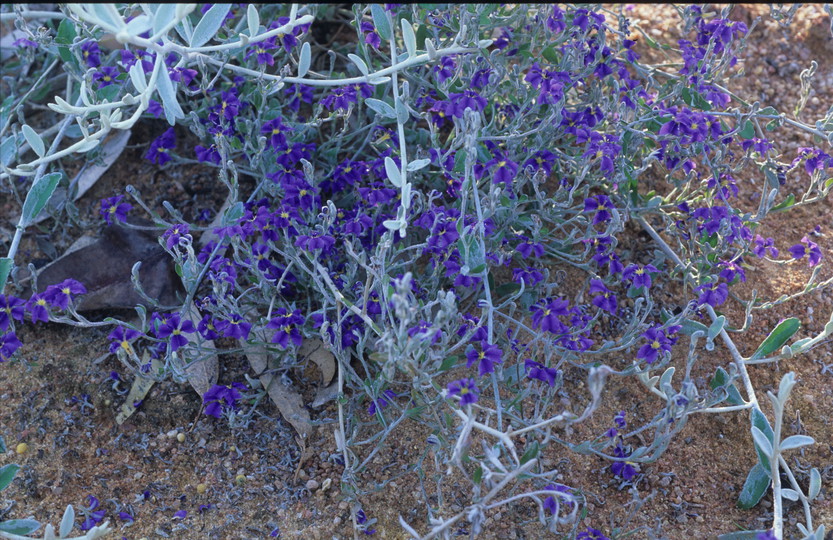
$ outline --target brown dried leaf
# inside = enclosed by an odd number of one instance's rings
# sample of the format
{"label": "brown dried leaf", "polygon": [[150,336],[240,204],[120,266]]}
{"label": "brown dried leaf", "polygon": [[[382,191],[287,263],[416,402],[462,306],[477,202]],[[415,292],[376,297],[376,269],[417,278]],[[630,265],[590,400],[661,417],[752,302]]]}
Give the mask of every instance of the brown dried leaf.
{"label": "brown dried leaf", "polygon": [[[269,353],[264,346],[253,346],[240,339],[242,346],[246,349],[249,362],[255,373],[262,373],[259,378],[263,386],[283,416],[294,428],[305,445],[312,432],[311,416],[304,406],[302,396],[295,390],[284,385],[271,374],[266,372],[269,368]],[[254,330],[255,337],[259,341],[267,342],[268,338],[263,328]]]}
{"label": "brown dried leaf", "polygon": [[[199,360],[191,363],[184,368],[189,383],[192,387],[201,397],[217,382],[219,370],[217,355],[213,353],[209,354],[205,351],[201,351]],[[216,350],[213,340],[204,340],[196,333],[184,334],[191,344],[200,346],[204,349]],[[200,317],[196,306],[192,301],[187,312],[183,318],[191,321],[195,327],[198,325]],[[182,359],[178,358],[179,367],[182,367]]]}
{"label": "brown dried leaf", "polygon": [[176,306],[181,288],[181,283],[174,271],[172,261],[155,239],[154,233],[113,226],[104,229],[101,239],[79,249],[68,250],[62,257],[38,271],[38,283],[41,290],[70,277],[79,281],[88,289],[88,294],[77,297],[76,307],[80,312],[104,309],[130,309],[139,304],[147,306],[147,302],[135,291],[131,279],[132,266],[138,261],[143,262],[139,272],[140,281],[146,294],[165,306]]}
{"label": "brown dried leaf", "polygon": [[298,351],[298,355],[302,358],[308,358],[315,362],[322,374],[322,386],[325,387],[330,385],[336,373],[336,360],[334,356],[326,347],[322,339],[305,339],[302,345]]}
{"label": "brown dried leaf", "polygon": [[[152,379],[142,377],[139,373],[134,380],[125,402],[122,405],[116,417],[116,423],[119,425],[123,424],[136,410],[134,404],[143,400],[156,382]],[[151,370],[156,373],[164,367],[158,359],[151,359]],[[149,352],[145,351],[143,358],[143,363],[147,362],[149,358]]]}

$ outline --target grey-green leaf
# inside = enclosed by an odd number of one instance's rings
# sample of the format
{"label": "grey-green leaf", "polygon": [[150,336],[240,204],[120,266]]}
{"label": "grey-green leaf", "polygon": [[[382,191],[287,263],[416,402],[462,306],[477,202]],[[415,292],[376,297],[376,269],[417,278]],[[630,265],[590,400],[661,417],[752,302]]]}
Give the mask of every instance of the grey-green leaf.
{"label": "grey-green leaf", "polygon": [[404,40],[409,57],[412,57],[416,55],[416,37],[413,28],[412,24],[406,19],[402,18],[400,22],[403,34],[403,40]]}
{"label": "grey-green leaf", "polygon": [[45,145],[42,139],[33,128],[26,124],[22,125],[22,132],[27,142],[39,157],[44,157],[46,149],[45,150]]}
{"label": "grey-green leaf", "polygon": [[417,171],[421,169],[430,164],[430,159],[424,158],[409,162],[406,168],[408,172],[412,172]]}
{"label": "grey-green leaf", "polygon": [[758,427],[752,426],[751,431],[755,443],[758,447],[768,458],[772,458],[773,452],[772,445],[770,441]]}
{"label": "grey-green leaf", "polygon": [[801,324],[798,318],[789,318],[780,322],[761,344],[751,358],[754,359],[763,358],[777,351],[800,329]]}
{"label": "grey-green leaf", "polygon": [[392,35],[392,30],[388,18],[382,5],[378,4],[371,4],[371,14],[373,19],[373,23],[379,36],[386,41],[390,40]]}
{"label": "grey-green leaf", "polygon": [[7,464],[0,468],[0,491],[6,488],[12,481],[20,468],[20,466],[16,464]]}
{"label": "grey-green leaf", "polygon": [[247,11],[247,23],[249,31],[249,37],[254,37],[258,33],[260,24],[260,20],[258,11],[254,4],[249,4]]}
{"label": "grey-green leaf", "polygon": [[59,533],[61,538],[68,537],[71,531],[74,526],[75,513],[73,508],[70,503],[66,508],[61,521],[59,528]]}
{"label": "grey-green leaf", "polygon": [[299,59],[298,76],[299,78],[303,78],[308,72],[310,67],[311,59],[311,50],[310,46],[308,42],[304,42],[302,46]]}
{"label": "grey-green leaf", "polygon": [[13,260],[7,257],[2,257],[4,258],[0,258],[0,292],[2,292],[4,285],[5,285],[12,268],[13,264]]}
{"label": "grey-green leaf", "polygon": [[389,179],[394,186],[398,187],[402,187],[402,180],[401,173],[398,167],[394,161],[389,157],[385,157],[384,164],[386,173]]}
{"label": "grey-green leaf", "polygon": [[756,463],[750,471],[746,479],[738,499],[738,506],[744,509],[751,509],[759,502],[768,489],[770,484],[770,477],[760,463]]}
{"label": "grey-green leaf", "polygon": [[708,330],[708,340],[713,341],[716,336],[722,331],[725,324],[725,316],[719,315],[715,320]]}
{"label": "grey-green leaf", "polygon": [[[764,414],[758,408],[753,408],[751,415],[751,424],[759,429],[763,433],[766,435],[769,441],[773,441],[774,433],[772,428]],[[755,445],[756,452],[761,463],[768,474],[771,469],[769,459],[757,445]]]}
{"label": "grey-green leaf", "polygon": [[213,38],[222,25],[231,7],[231,4],[215,3],[203,16],[195,28],[191,38],[190,47],[200,47]]}
{"label": "grey-green leaf", "polygon": [[783,440],[779,446],[779,448],[783,451],[794,449],[810,445],[815,444],[815,440],[811,437],[804,435],[793,435]]}
{"label": "grey-green leaf", "polygon": [[31,222],[41,211],[50,199],[56,188],[61,178],[61,173],[54,172],[37,179],[30,189],[24,202],[22,214],[20,220],[20,225],[24,227],[28,226]]}
{"label": "grey-green leaf", "polygon": [[170,125],[174,125],[177,118],[184,118],[184,113],[177,101],[175,89],[169,75],[167,68],[163,62],[159,69],[160,71],[157,80],[158,91],[163,103],[163,106],[166,118]]}
{"label": "grey-green leaf", "polygon": [[378,114],[384,117],[392,119],[396,119],[396,111],[390,105],[383,101],[373,98],[368,98],[364,101],[366,105]]}
{"label": "grey-green leaf", "polygon": [[18,134],[16,137],[14,135],[3,138],[0,144],[0,161],[5,166],[9,165],[16,154],[19,146],[24,138],[22,134]]}
{"label": "grey-green leaf", "polygon": [[362,58],[354,54],[350,53],[347,56],[358,68],[363,75],[369,75],[369,69],[367,65]]}
{"label": "grey-green leaf", "polygon": [[819,472],[817,468],[812,468],[810,474],[810,479],[808,493],[808,498],[811,500],[815,498],[819,494],[821,486],[821,477]]}
{"label": "grey-green leaf", "polygon": [[0,523],[0,532],[18,535],[28,535],[40,528],[40,522],[30,519],[16,519],[14,520],[8,520]]}
{"label": "grey-green leaf", "polygon": [[[164,26],[175,18],[176,14],[176,4],[170,3],[172,4],[165,4],[157,5],[157,9],[155,11],[153,19],[153,34],[157,34]],[[152,12],[153,8],[151,8]]]}

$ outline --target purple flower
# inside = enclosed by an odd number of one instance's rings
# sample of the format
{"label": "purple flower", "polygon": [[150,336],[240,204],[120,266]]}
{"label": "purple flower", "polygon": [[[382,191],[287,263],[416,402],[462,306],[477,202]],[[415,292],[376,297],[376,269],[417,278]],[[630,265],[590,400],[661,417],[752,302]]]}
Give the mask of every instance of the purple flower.
{"label": "purple flower", "polygon": [[184,519],[187,515],[188,512],[185,510],[182,510],[175,512],[173,516],[174,519]]}
{"label": "purple flower", "polygon": [[710,304],[713,308],[721,305],[728,299],[728,288],[727,283],[715,281],[713,282],[704,284],[695,288],[694,291],[699,293],[698,301],[698,305]]}
{"label": "purple flower", "polygon": [[168,152],[176,147],[176,140],[174,128],[172,127],[167,129],[164,133],[152,142],[145,156],[151,163],[162,165],[171,160],[171,158]]}
{"label": "purple flower", "polygon": [[164,115],[164,109],[162,105],[158,102],[150,98],[148,107],[147,112],[157,118],[162,118]]}
{"label": "purple flower", "polygon": [[377,49],[381,46],[381,37],[376,33],[374,25],[368,21],[362,21],[360,24],[360,30],[365,33],[364,42],[369,45]]}
{"label": "purple flower", "polygon": [[371,528],[372,524],[376,522],[375,517],[373,520],[369,520],[365,513],[361,508],[356,513],[356,521],[363,533],[367,535],[373,535],[377,531],[373,528]]}
{"label": "purple flower", "polygon": [[239,339],[248,339],[252,325],[249,323],[238,314],[234,314],[227,320],[221,320],[217,321],[217,330],[223,332],[223,337]]}
{"label": "purple flower", "polygon": [[[550,512],[554,516],[558,515],[562,498],[553,496],[548,496],[544,501],[543,505],[544,509]],[[563,493],[571,493],[570,487],[559,484],[550,484],[544,487],[545,490],[555,491]],[[571,511],[575,504],[573,501],[567,501],[567,505]]]}
{"label": "purple flower", "polygon": [[357,95],[355,90],[352,86],[336,87],[325,97],[321,100],[321,104],[330,111],[342,110],[346,111],[351,103],[357,103]]}
{"label": "purple flower", "polygon": [[100,59],[100,50],[98,44],[94,41],[86,41],[81,47],[82,55],[88,67],[97,67],[101,64]]}
{"label": "purple flower", "polygon": [[501,349],[496,345],[490,344],[485,340],[480,342],[480,352],[473,346],[470,345],[466,353],[467,361],[467,367],[471,367],[476,361],[478,364],[479,375],[482,376],[494,372],[494,365],[502,363],[501,354]]}
{"label": "purple flower", "polygon": [[34,324],[40,321],[44,322],[48,322],[49,318],[49,313],[47,307],[48,306],[47,301],[43,294],[33,294],[26,305],[26,309],[30,312],[32,321]]}
{"label": "purple flower", "polygon": [[114,197],[102,199],[100,213],[104,218],[108,225],[113,225],[113,218],[114,218],[122,222],[126,222],[127,213],[132,209],[132,205],[121,202],[124,196],[120,195]]}
{"label": "purple flower", "polygon": [[38,44],[35,42],[25,38],[19,38],[13,42],[13,46],[20,48],[30,48],[34,49],[38,47]]}
{"label": "purple flower", "polygon": [[22,345],[14,332],[7,333],[3,332],[0,336],[0,362],[8,360]]}
{"label": "purple flower", "polygon": [[766,256],[767,252],[769,253],[770,257],[777,258],[779,253],[778,249],[774,247],[774,238],[768,238],[764,239],[760,234],[756,234],[752,251],[755,256],[762,258]]}
{"label": "purple flower", "polygon": [[802,243],[794,245],[788,249],[794,260],[802,259],[805,255],[809,255],[808,259],[809,267],[813,267],[819,264],[822,258],[822,254],[820,248],[817,243],[811,241],[806,234],[801,240]]}
{"label": "purple flower", "polygon": [[589,528],[582,532],[577,535],[576,540],[611,540],[606,536],[600,531],[593,528]]}
{"label": "purple flower", "polygon": [[466,90],[461,93],[454,93],[449,95],[449,104],[445,111],[446,114],[462,119],[465,109],[469,108],[476,112],[482,112],[486,107],[488,101],[473,90]]}
{"label": "purple flower", "polygon": [[86,294],[87,291],[83,284],[73,279],[67,279],[59,284],[50,286],[44,291],[43,296],[50,306],[63,310],[67,308],[74,295],[82,294]]}
{"label": "purple flower", "polygon": [[371,403],[368,408],[368,415],[375,415],[377,410],[383,409],[389,405],[389,401],[399,396],[396,393],[389,389],[384,391],[382,396],[377,399],[371,401]]}
{"label": "purple flower", "polygon": [[433,71],[436,76],[439,83],[441,83],[453,76],[456,66],[454,60],[450,57],[445,56],[441,58],[439,63],[433,67]]}
{"label": "purple flower", "polygon": [[291,129],[283,124],[281,116],[276,118],[265,123],[261,129],[261,133],[267,137],[270,145],[274,150],[286,147],[287,143],[286,134]]}
{"label": "purple flower", "polygon": [[295,246],[299,247],[308,251],[312,251],[320,249],[326,252],[335,244],[335,238],[316,231],[310,235],[300,235],[295,242]]}
{"label": "purple flower", "polygon": [[127,72],[136,62],[141,62],[142,68],[145,74],[152,72],[155,65],[151,62],[151,56],[145,49],[138,49],[134,51],[127,49],[122,49],[120,52],[122,64]]}
{"label": "purple flower", "polygon": [[179,224],[170,228],[161,236],[166,242],[167,249],[171,250],[174,246],[179,244],[179,239],[186,237],[191,240],[189,232],[190,230],[188,223],[184,224]]}
{"label": "purple flower", "polygon": [[106,514],[106,510],[96,510],[99,506],[99,500],[95,497],[89,494],[88,499],[88,508],[80,510],[86,517],[86,518],[79,528],[83,531],[89,530],[96,526],[103,519]]}
{"label": "purple flower", "polygon": [[[628,461],[615,461],[610,468],[613,474],[622,478],[626,481],[629,481],[635,477],[637,473],[636,464]],[[624,458],[628,457],[620,441],[614,449],[614,455],[619,458]]]}
{"label": "purple flower", "polygon": [[592,304],[597,307],[614,315],[616,314],[618,305],[616,295],[606,287],[602,281],[597,279],[591,279],[589,292],[595,295],[592,300]]}
{"label": "purple flower", "polygon": [[734,177],[727,173],[723,173],[719,175],[719,181],[714,176],[710,178],[707,184],[708,188],[717,191],[722,199],[728,199],[732,197],[737,197],[739,191]]}
{"label": "purple flower", "polygon": [[434,329],[433,324],[425,320],[421,320],[414,326],[408,329],[408,333],[409,337],[416,337],[422,341],[430,338],[432,345],[436,344],[442,337],[442,331],[439,329]]}
{"label": "purple flower", "polygon": [[801,160],[804,160],[806,172],[811,175],[817,170],[821,170],[833,167],[833,157],[832,157],[821,150],[817,148],[802,147],[798,149],[798,156],[792,162],[791,167],[795,167]]}
{"label": "purple flower", "polygon": [[7,296],[0,294],[0,328],[3,332],[7,331],[11,323],[11,319],[23,321],[25,314],[24,306],[25,302],[21,299],[10,295]]}
{"label": "purple flower", "polygon": [[517,163],[503,156],[499,156],[494,158],[485,164],[487,169],[493,169],[492,172],[493,183],[499,183],[510,184],[517,174],[519,167]]}
{"label": "purple flower", "polygon": [[525,268],[513,268],[512,273],[512,277],[513,281],[519,284],[523,283],[527,287],[531,287],[545,280],[542,272],[534,268],[529,266]]}
{"label": "purple flower", "polygon": [[477,402],[480,392],[480,391],[476,385],[475,380],[471,378],[465,378],[449,383],[447,387],[447,394],[449,397],[456,396],[460,396],[460,405],[469,405]]}
{"label": "purple flower", "polygon": [[182,334],[189,333],[193,333],[196,331],[192,321],[188,319],[182,320],[179,314],[175,313],[163,315],[154,312],[151,318],[152,323],[156,337],[163,339],[170,337],[170,344],[172,353],[188,343],[188,338]]}
{"label": "purple flower", "polygon": [[136,330],[120,326],[118,326],[108,335],[108,339],[112,341],[109,348],[110,353],[115,354],[119,348],[123,349],[128,353],[132,353],[132,348],[129,342],[141,336],[142,334]]}
{"label": "purple flower", "polygon": [[534,329],[540,329],[555,334],[564,333],[566,329],[563,323],[559,320],[558,316],[565,316],[569,314],[568,310],[569,302],[561,298],[552,300],[541,306],[534,306],[531,308],[533,312],[532,320]]}
{"label": "purple flower", "polygon": [[221,163],[221,157],[215,144],[207,148],[201,145],[195,145],[195,151],[198,162],[211,163],[218,165]]}
{"label": "purple flower", "polygon": [[658,358],[660,354],[670,353],[674,344],[675,344],[678,338],[672,337],[680,328],[680,326],[672,326],[665,329],[656,325],[648,330],[641,336],[649,342],[642,346],[637,353],[637,358],[645,360],[649,364],[654,363]]}
{"label": "purple flower", "polygon": [[598,196],[585,199],[585,206],[584,211],[587,212],[595,211],[596,213],[593,221],[593,225],[609,221],[612,216],[610,210],[616,207],[606,195],[600,195]]}
{"label": "purple flower", "polygon": [[552,169],[558,156],[547,150],[538,151],[525,161],[523,165],[525,167],[532,167],[537,170],[543,170],[548,177],[552,173]]}
{"label": "purple flower", "polygon": [[756,536],[756,540],[779,540],[772,529],[766,530],[768,531],[758,533]]}
{"label": "purple flower", "polygon": [[239,390],[247,391],[247,387],[241,383],[233,383],[228,386],[214,384],[203,396],[203,402],[205,406],[204,414],[220,419],[224,410],[233,410],[237,409],[238,403],[242,398]]}
{"label": "purple flower", "polygon": [[118,512],[118,517],[122,520],[131,523],[135,521],[135,519],[130,513],[123,511]]}
{"label": "purple flower", "polygon": [[201,320],[198,324],[197,329],[198,333],[206,340],[212,340],[216,339],[220,337],[216,327],[215,327],[213,318],[209,314],[205,314]]}
{"label": "purple flower", "polygon": [[650,264],[641,267],[636,264],[630,264],[623,272],[623,278],[630,280],[634,287],[639,288],[644,287],[648,289],[652,286],[651,273],[657,273],[659,272],[657,268]]}
{"label": "purple flower", "polygon": [[105,66],[93,74],[92,77],[93,82],[98,82],[99,84],[98,88],[103,88],[111,85],[117,82],[116,78],[119,74],[119,70],[115,67]]}
{"label": "purple flower", "polygon": [[258,65],[266,64],[270,66],[274,65],[274,56],[268,51],[277,48],[271,40],[266,40],[252,45],[245,55],[245,59],[248,60],[252,55],[256,55]]}
{"label": "purple flower", "polygon": [[303,337],[297,325],[303,325],[305,321],[300,310],[296,310],[291,313],[285,308],[279,308],[276,312],[277,316],[272,318],[266,327],[276,331],[271,340],[272,343],[276,344],[285,349],[289,346],[290,341],[297,347],[301,347]]}
{"label": "purple flower", "polygon": [[527,374],[530,379],[536,379],[546,383],[551,387],[554,387],[556,380],[560,373],[559,369],[553,368],[549,368],[542,364],[529,359],[527,359],[524,364]]}

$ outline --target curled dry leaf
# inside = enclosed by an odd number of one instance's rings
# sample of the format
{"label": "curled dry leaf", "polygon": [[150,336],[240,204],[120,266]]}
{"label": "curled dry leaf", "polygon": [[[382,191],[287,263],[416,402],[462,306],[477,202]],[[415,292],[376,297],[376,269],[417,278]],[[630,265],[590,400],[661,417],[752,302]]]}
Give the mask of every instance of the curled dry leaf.
{"label": "curled dry leaf", "polygon": [[[184,368],[188,382],[201,397],[217,382],[219,370],[218,357],[215,352],[216,348],[213,340],[203,340],[197,332],[185,335],[193,347],[202,347],[198,359],[184,366],[183,360],[177,356],[178,367]],[[195,327],[199,324],[200,317],[196,306],[192,300],[187,313],[183,316],[183,320],[190,320]]]}
{"label": "curled dry leaf", "polygon": [[[302,449],[302,456],[299,462],[299,467],[306,459],[306,444],[312,432],[312,427],[310,415],[304,405],[302,396],[299,392],[282,384],[278,378],[269,373],[270,363],[270,354],[265,346],[252,345],[241,340],[241,344],[246,350],[247,359],[255,373],[262,373],[259,377],[261,383],[279,410],[281,414],[293,427],[299,435],[299,443]],[[255,340],[262,342],[268,342],[268,337],[262,327],[253,330]]]}
{"label": "curled dry leaf", "polygon": [[[119,412],[116,417],[116,423],[119,425],[123,424],[135,411],[137,407],[137,403],[140,403],[146,396],[155,383],[153,379],[144,377],[140,374],[137,374],[126,399],[120,408]],[[157,359],[151,359],[151,370],[156,373],[163,367],[162,363]],[[146,350],[141,361],[147,363],[150,355]]]}
{"label": "curled dry leaf", "polygon": [[76,307],[79,312],[106,309],[131,309],[139,304],[151,307],[134,288],[131,278],[132,266],[139,261],[143,262],[139,271],[140,282],[146,294],[164,306],[176,307],[181,291],[181,283],[173,268],[170,257],[157,242],[155,233],[135,230],[116,226],[105,227],[101,239],[91,240],[87,236],[82,248],[68,250],[62,257],[38,271],[38,284],[40,289],[68,278],[76,279],[87,288],[88,294],[77,297]]}
{"label": "curled dry leaf", "polygon": [[323,340],[317,339],[305,339],[298,352],[299,357],[313,361],[318,367],[322,374],[322,387],[327,387],[332,382],[336,372],[336,360],[334,356],[326,347]]}

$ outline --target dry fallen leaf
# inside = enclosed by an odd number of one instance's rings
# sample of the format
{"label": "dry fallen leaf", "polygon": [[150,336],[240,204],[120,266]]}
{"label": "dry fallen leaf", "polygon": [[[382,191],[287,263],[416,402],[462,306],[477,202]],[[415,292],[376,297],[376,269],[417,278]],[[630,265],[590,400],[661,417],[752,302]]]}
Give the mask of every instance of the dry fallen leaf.
{"label": "dry fallen leaf", "polygon": [[[152,379],[137,375],[133,382],[131,388],[125,401],[122,405],[116,417],[116,423],[119,425],[123,424],[135,411],[137,407],[136,404],[142,401],[156,382]],[[162,363],[157,359],[151,359],[151,370],[156,373],[163,367]],[[142,360],[145,364],[149,358],[149,353],[146,350]]]}
{"label": "dry fallen leaf", "polygon": [[135,291],[131,278],[132,267],[138,261],[143,262],[139,272],[140,282],[146,294],[164,306],[176,307],[178,300],[178,294],[181,290],[181,283],[174,271],[170,257],[155,240],[155,233],[135,230],[122,227],[112,226],[105,228],[100,239],[96,241],[84,240],[89,244],[79,249],[69,250],[60,258],[38,271],[38,286],[42,290],[48,286],[70,278],[78,280],[87,288],[88,294],[77,297],[76,307],[79,312],[106,309],[131,309],[139,304],[147,306],[147,302]]}
{"label": "dry fallen leaf", "polygon": [[321,339],[305,339],[298,351],[298,356],[302,358],[308,358],[314,362],[318,367],[322,374],[322,387],[326,387],[330,385],[336,373],[336,361],[334,356],[326,347],[324,343]]}
{"label": "dry fallen leaf", "polygon": [[[259,377],[261,383],[279,410],[281,414],[293,427],[299,435],[298,440],[302,450],[302,455],[299,461],[299,467],[307,460],[307,443],[312,433],[312,427],[310,415],[304,405],[301,394],[297,391],[282,384],[278,378],[267,372],[269,368],[270,352],[263,346],[253,346],[240,339],[242,345],[246,350],[247,359],[255,373],[263,373]],[[268,342],[268,337],[263,328],[253,329],[254,336],[257,341]]]}
{"label": "dry fallen leaf", "polygon": [[[213,352],[210,354],[203,350],[200,359],[184,367],[185,372],[189,383],[201,397],[217,382],[219,370],[218,361],[218,356]],[[195,346],[200,346],[204,349],[208,349],[212,351],[216,350],[213,340],[202,340],[197,333],[184,334],[191,344]],[[188,311],[183,318],[191,321],[195,327],[198,325],[200,317],[196,306],[192,300]]]}

